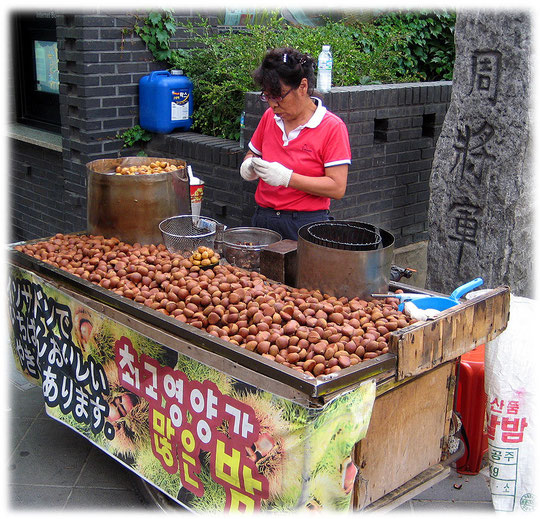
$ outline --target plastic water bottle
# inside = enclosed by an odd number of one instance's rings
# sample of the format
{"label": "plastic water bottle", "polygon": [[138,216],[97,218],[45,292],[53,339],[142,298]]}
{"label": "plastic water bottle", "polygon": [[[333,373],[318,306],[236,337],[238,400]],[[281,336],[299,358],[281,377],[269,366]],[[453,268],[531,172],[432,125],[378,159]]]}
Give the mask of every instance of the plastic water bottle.
{"label": "plastic water bottle", "polygon": [[240,119],[240,135],[239,144],[240,148],[244,148],[245,143],[244,142],[245,121],[245,111],[242,111]]}
{"label": "plastic water bottle", "polygon": [[329,45],[323,45],[321,53],[319,54],[318,61],[317,86],[317,90],[323,93],[330,91],[332,82],[332,67],[333,63],[332,56]]}

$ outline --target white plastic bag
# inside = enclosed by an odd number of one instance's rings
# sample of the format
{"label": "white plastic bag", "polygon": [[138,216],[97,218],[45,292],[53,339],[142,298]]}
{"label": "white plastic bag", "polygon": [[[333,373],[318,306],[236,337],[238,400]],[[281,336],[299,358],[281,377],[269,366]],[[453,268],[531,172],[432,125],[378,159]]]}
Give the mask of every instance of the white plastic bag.
{"label": "white plastic bag", "polygon": [[532,511],[535,507],[535,442],[537,429],[536,420],[537,357],[538,341],[536,329],[540,320],[538,301],[510,295],[510,316],[507,328],[500,336],[485,345],[485,389],[487,396],[487,430],[489,449],[490,486],[493,504],[496,511],[506,512],[517,511]]}

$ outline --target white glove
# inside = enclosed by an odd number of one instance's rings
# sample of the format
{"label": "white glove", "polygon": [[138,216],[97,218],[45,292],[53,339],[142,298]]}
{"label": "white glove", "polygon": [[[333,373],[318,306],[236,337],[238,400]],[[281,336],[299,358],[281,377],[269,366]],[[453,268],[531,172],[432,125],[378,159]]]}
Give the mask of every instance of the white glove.
{"label": "white glove", "polygon": [[287,168],[278,162],[269,162],[259,158],[254,157],[252,161],[253,168],[258,176],[264,181],[270,185],[275,186],[281,186],[288,187],[293,170]]}
{"label": "white glove", "polygon": [[413,301],[405,301],[403,312],[411,317],[420,321],[424,321],[431,320],[437,317],[440,313],[440,311],[435,309],[420,309],[415,305]]}
{"label": "white glove", "polygon": [[248,157],[250,158],[245,159],[241,165],[240,170],[240,176],[247,181],[252,181],[258,178],[253,167],[252,162],[253,157]]}

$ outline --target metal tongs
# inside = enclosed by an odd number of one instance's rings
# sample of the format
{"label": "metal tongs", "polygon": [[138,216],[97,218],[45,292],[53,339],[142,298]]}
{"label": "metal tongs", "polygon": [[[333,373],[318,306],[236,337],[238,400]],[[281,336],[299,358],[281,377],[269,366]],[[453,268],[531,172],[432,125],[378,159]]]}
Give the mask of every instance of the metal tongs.
{"label": "metal tongs", "polygon": [[401,303],[406,300],[412,300],[422,298],[431,297],[425,294],[411,293],[391,293],[381,294],[375,293],[370,295],[374,298],[392,298],[399,299]]}

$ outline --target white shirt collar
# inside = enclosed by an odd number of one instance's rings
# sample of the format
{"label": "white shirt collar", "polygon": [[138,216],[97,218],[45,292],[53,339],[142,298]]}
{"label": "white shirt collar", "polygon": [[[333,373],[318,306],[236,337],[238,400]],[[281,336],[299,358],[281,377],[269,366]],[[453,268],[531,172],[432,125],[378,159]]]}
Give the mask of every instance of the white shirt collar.
{"label": "white shirt collar", "polygon": [[275,115],[274,116],[276,123],[282,131],[282,135],[284,146],[287,146],[289,141],[290,141],[297,137],[302,129],[306,127],[310,128],[314,128],[318,126],[321,122],[327,110],[322,104],[322,100],[316,97],[310,97],[316,104],[316,110],[308,121],[303,125],[299,126],[290,132],[288,136],[286,134],[283,120],[279,116]]}

